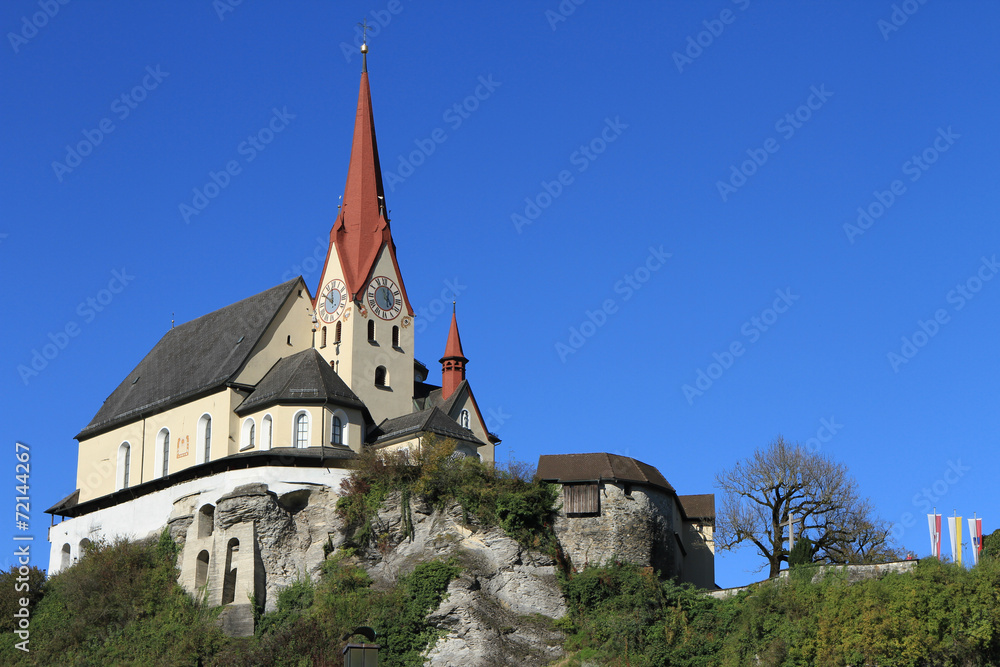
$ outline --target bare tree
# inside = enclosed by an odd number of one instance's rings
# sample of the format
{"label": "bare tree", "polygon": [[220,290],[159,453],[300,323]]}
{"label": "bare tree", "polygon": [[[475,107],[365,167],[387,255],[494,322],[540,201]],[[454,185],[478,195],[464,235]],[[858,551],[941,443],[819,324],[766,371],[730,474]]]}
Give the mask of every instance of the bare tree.
{"label": "bare tree", "polygon": [[717,474],[717,486],[724,492],[716,527],[716,544],[723,550],[730,550],[751,542],[766,560],[772,578],[779,572],[781,563],[788,560],[788,541],[789,515],[794,517],[797,533],[813,540],[812,557],[813,562],[848,563],[884,562],[899,557],[892,544],[889,524],[877,516],[869,500],[859,495],[856,482],[844,466],[820,454],[806,452],[801,446],[789,444],[780,435],[776,440],[732,468]]}

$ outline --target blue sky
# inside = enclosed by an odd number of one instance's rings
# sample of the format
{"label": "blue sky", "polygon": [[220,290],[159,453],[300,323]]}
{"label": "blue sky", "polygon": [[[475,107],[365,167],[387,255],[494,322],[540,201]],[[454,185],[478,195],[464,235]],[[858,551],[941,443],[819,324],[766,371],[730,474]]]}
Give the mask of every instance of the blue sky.
{"label": "blue sky", "polygon": [[[418,322],[417,357],[437,371],[447,332],[446,303],[456,296],[469,377],[492,428],[504,439],[496,455],[535,462],[540,453],[615,451],[655,465],[682,494],[712,492],[716,473],[782,434],[844,462],[910,550],[929,553],[924,505],[985,517],[985,531],[995,530],[1000,504],[992,488],[998,465],[998,306],[1000,302],[997,164],[1000,106],[995,32],[1000,6],[990,2],[682,3],[521,2],[480,4],[273,2],[96,3],[16,0],[0,5],[3,139],[0,239],[4,413],[0,441],[13,474],[15,440],[31,445],[31,525],[41,566],[47,562],[43,510],[75,488],[76,435],[126,374],[169,328],[301,274],[313,290],[346,174],[361,63],[354,46],[355,26],[364,16],[371,24],[369,67],[378,140],[398,257]],[[754,580],[758,557],[746,550],[717,558],[717,581],[726,587]]]}

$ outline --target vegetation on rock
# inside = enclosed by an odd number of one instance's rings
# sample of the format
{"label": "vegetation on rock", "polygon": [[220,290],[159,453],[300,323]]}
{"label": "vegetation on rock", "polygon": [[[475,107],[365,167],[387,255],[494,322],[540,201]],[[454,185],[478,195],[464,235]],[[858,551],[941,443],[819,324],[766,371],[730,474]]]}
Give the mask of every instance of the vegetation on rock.
{"label": "vegetation on rock", "polygon": [[424,437],[417,455],[412,456],[405,452],[383,453],[366,450],[357,461],[351,475],[343,484],[337,509],[353,529],[353,541],[359,548],[379,543],[380,536],[375,534],[372,522],[381,504],[390,492],[401,491],[403,495],[403,526],[408,526],[411,496],[416,496],[436,508],[443,508],[452,503],[461,504],[467,522],[484,527],[499,526],[510,536],[526,546],[552,552],[557,545],[552,525],[555,502],[559,492],[555,485],[532,480],[532,470],[514,461],[505,466],[486,465],[473,457],[454,457],[455,444],[452,440]]}

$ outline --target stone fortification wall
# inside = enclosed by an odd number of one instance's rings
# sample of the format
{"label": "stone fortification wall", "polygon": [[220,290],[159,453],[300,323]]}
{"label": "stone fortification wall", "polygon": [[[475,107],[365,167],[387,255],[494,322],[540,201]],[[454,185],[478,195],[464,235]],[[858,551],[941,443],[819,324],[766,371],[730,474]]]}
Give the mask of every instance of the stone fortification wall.
{"label": "stone fortification wall", "polygon": [[[567,516],[564,510],[559,512],[554,528],[563,550],[578,571],[588,565],[595,566],[602,565],[614,560],[652,567],[668,578],[679,575],[680,556],[674,534],[679,520],[673,499],[669,494],[654,487],[632,485],[628,490],[624,484],[601,482],[599,486],[600,510],[599,514]],[[565,506],[564,486],[558,501]]]}
{"label": "stone fortification wall", "polygon": [[[847,583],[853,583],[867,579],[879,578],[890,573],[904,573],[912,571],[917,565],[918,560],[906,560],[877,564],[837,565],[825,565],[817,567],[812,579],[812,583],[817,583],[825,577],[837,575],[844,576]],[[751,588],[773,582],[787,581],[789,575],[788,570],[783,570],[776,577],[744,586],[712,591],[708,594],[718,599],[726,599]]]}

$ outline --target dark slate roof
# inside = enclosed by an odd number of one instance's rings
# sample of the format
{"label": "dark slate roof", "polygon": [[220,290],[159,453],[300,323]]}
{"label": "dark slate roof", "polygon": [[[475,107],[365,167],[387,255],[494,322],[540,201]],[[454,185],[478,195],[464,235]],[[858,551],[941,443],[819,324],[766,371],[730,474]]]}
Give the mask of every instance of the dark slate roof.
{"label": "dark slate roof", "polygon": [[235,412],[240,415],[278,403],[293,404],[331,403],[358,408],[364,407],[362,402],[314,348],[309,348],[277,362],[264,376]]}
{"label": "dark slate roof", "polygon": [[463,428],[453,419],[436,407],[395,418],[384,420],[370,435],[370,440],[374,445],[388,444],[392,441],[416,436],[422,433],[432,433],[445,437],[472,443],[478,447],[486,444],[480,440],[468,429]]}
{"label": "dark slate roof", "polygon": [[166,334],[106,400],[91,422],[77,435],[77,439],[89,437],[146,414],[161,411],[202,393],[224,386],[241,368],[251,352],[301,278],[295,279],[171,329]]}
{"label": "dark slate roof", "polygon": [[586,454],[540,455],[537,469],[537,477],[542,480],[562,483],[606,480],[646,484],[662,488],[674,493],[673,488],[656,468],[631,458],[607,453],[590,453]]}
{"label": "dark slate roof", "polygon": [[437,407],[447,414],[451,414],[453,408],[464,388],[468,388],[468,381],[463,379],[446,401],[442,399],[442,391],[440,387],[434,387],[427,395],[426,408]]}
{"label": "dark slate roof", "polygon": [[413,398],[416,405],[422,410],[426,408],[433,407],[428,401],[429,397],[435,393],[440,394],[441,387],[427,383],[414,381],[414,393]]}
{"label": "dark slate roof", "polygon": [[690,519],[715,519],[715,498],[714,494],[698,494],[694,495],[689,495],[677,496],[686,517]]}

